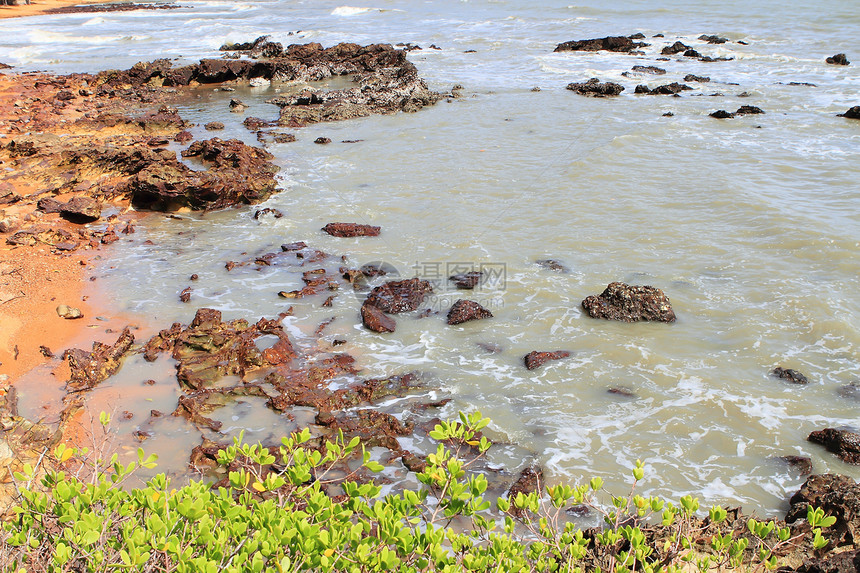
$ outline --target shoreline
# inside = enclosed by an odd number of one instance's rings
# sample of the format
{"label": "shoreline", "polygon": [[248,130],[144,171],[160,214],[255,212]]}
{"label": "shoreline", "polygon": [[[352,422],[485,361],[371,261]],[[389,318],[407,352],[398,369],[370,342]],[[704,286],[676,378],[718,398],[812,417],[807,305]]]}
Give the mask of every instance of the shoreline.
{"label": "shoreline", "polygon": [[33,2],[29,4],[10,6],[0,6],[0,19],[34,16],[45,15],[50,14],[50,11],[59,8],[65,8],[80,5],[106,4],[111,3],[110,0],[40,0],[37,2]]}

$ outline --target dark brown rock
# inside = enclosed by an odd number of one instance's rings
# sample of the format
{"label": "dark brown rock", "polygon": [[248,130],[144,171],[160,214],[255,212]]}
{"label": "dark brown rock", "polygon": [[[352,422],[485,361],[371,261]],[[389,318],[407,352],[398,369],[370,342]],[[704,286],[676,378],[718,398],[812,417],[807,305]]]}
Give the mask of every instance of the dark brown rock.
{"label": "dark brown rock", "polygon": [[182,131],[175,136],[174,135],[174,140],[178,143],[183,144],[187,143],[193,140],[193,135],[188,131]]}
{"label": "dark brown rock", "polygon": [[701,58],[702,56],[697,50],[693,49],[688,49],[682,54],[686,57],[697,58]]}
{"label": "dark brown rock", "polygon": [[688,74],[684,77],[684,81],[689,82],[696,82],[703,83],[710,82],[710,77],[699,76],[692,74]]}
{"label": "dark brown rock", "polygon": [[243,122],[243,124],[247,129],[252,131],[256,131],[261,129],[272,125],[272,123],[257,117],[247,117]]}
{"label": "dark brown rock", "polygon": [[223,130],[225,127],[223,123],[216,121],[212,121],[214,122],[209,122],[204,125],[205,129],[211,131],[219,130]]}
{"label": "dark brown rock", "polygon": [[607,82],[601,83],[598,78],[592,78],[584,82],[576,82],[568,84],[565,88],[579,94],[592,97],[609,97],[618,96],[625,88],[619,84],[611,82]]}
{"label": "dark brown rock", "polygon": [[253,219],[258,220],[266,216],[270,216],[276,219],[282,218],[283,214],[280,210],[273,208],[268,207],[254,212]]}
{"label": "dark brown rock", "polygon": [[720,37],[716,35],[707,35],[703,34],[698,37],[699,40],[707,42],[709,44],[724,44],[729,40],[726,38]]}
{"label": "dark brown rock", "polygon": [[325,145],[331,143],[331,139],[327,137],[319,137],[314,140],[315,145],[316,144]]}
{"label": "dark brown rock", "polygon": [[131,195],[132,203],[138,208],[157,210],[170,210],[185,206],[194,209],[218,209],[239,204],[252,204],[264,201],[275,191],[277,186],[274,176],[278,168],[270,162],[273,157],[262,149],[251,147],[238,140],[224,140],[215,138],[196,142],[181,153],[183,157],[201,159],[208,168],[204,171],[195,171],[174,158],[152,157],[126,182],[125,191]]}
{"label": "dark brown rock", "polygon": [[380,226],[375,226],[363,224],[351,223],[330,223],[321,229],[326,233],[332,236],[339,237],[377,236],[380,234],[381,230]]}
{"label": "dark brown rock", "polygon": [[809,506],[823,509],[826,515],[830,515],[836,518],[836,523],[831,527],[823,531],[823,535],[828,539],[833,547],[860,543],[860,484],[846,476],[830,474],[810,476],[798,492],[793,495],[790,500],[791,506],[786,516],[786,522],[790,523],[805,517]]}
{"label": "dark brown rock", "polygon": [[688,46],[679,41],[677,41],[670,46],[667,46],[662,49],[661,54],[666,55],[672,55],[684,52],[692,48]]}
{"label": "dark brown rock", "polygon": [[771,371],[771,375],[795,384],[807,384],[808,381],[807,377],[798,371],[791,369],[785,369],[781,367],[778,367]]}
{"label": "dark brown rock", "polygon": [[630,37],[620,36],[611,36],[600,38],[565,42],[557,45],[553,52],[574,51],[587,51],[591,52],[596,51],[630,52],[638,48],[646,46],[646,44],[639,42],[634,42]]}
{"label": "dark brown rock", "polygon": [[626,77],[636,76],[640,76],[645,74],[658,75],[664,75],[667,73],[665,69],[654,66],[648,66],[636,65],[631,68],[631,71],[626,71],[621,74]]}
{"label": "dark brown rock", "polygon": [[836,114],[841,117],[845,117],[851,119],[860,119],[860,106],[854,106],[848,110],[843,114]]}
{"label": "dark brown rock", "polygon": [[469,272],[453,275],[449,277],[449,280],[453,282],[458,289],[469,290],[474,289],[474,287],[480,283],[483,273],[479,271],[469,271]]}
{"label": "dark brown rock", "polygon": [[532,493],[536,493],[540,496],[543,480],[543,473],[541,468],[537,466],[528,466],[521,471],[517,479],[508,491],[508,497],[511,502],[511,512],[518,516],[523,514],[525,510],[518,510],[513,503],[519,494],[526,496]]}
{"label": "dark brown rock", "polygon": [[416,310],[432,290],[432,285],[428,281],[415,278],[401,281],[390,281],[372,290],[364,303],[370,304],[388,313],[394,314]]}
{"label": "dark brown rock", "polygon": [[286,143],[295,142],[297,138],[294,134],[290,133],[274,133],[273,136],[274,142],[279,144]]}
{"label": "dark brown rock", "polygon": [[736,114],[722,110],[718,110],[709,114],[709,116],[714,118],[721,119],[733,118]]}
{"label": "dark brown rock", "polygon": [[690,90],[694,89],[684,84],[680,84],[676,82],[672,82],[674,83],[658,86],[652,89],[645,85],[640,85],[636,86],[634,93],[638,94],[657,95],[675,95],[682,91]]}
{"label": "dark brown rock", "polygon": [[860,573],[860,549],[855,549],[842,552],[830,554],[822,557],[817,556],[806,559],[793,573]]}
{"label": "dark brown rock", "polygon": [[851,431],[831,428],[824,428],[826,429],[811,432],[808,437],[808,441],[822,445],[829,451],[835,454],[846,463],[855,464],[860,464],[860,434]]}
{"label": "dark brown rock", "polygon": [[452,306],[447,315],[447,325],[457,325],[468,321],[484,319],[493,317],[492,313],[477,302],[465,300],[458,300]]}
{"label": "dark brown rock", "polygon": [[134,337],[127,326],[114,344],[109,346],[99,342],[93,342],[92,351],[87,351],[79,349],[72,349],[65,352],[64,356],[68,361],[71,373],[68,387],[75,391],[88,390],[115,373],[121,366],[122,358],[130,349],[134,341]]}
{"label": "dark brown rock", "polygon": [[598,296],[591,295],[582,301],[582,307],[590,317],[628,322],[647,321],[674,322],[676,318],[669,299],[661,290],[651,286],[633,286],[618,282],[613,282]]}
{"label": "dark brown rock", "polygon": [[556,351],[533,351],[526,355],[525,354],[524,361],[525,365],[528,370],[533,370],[539,367],[549,360],[557,360],[569,357],[571,352],[560,350]]}
{"label": "dark brown rock", "polygon": [[179,297],[181,302],[186,303],[190,301],[192,290],[190,287],[187,287],[181,291]]}
{"label": "dark brown rock", "polygon": [[735,113],[737,115],[763,114],[766,113],[762,109],[755,106],[743,105],[738,108]]}
{"label": "dark brown rock", "polygon": [[362,305],[360,311],[363,325],[371,331],[380,333],[385,332],[394,332],[396,329],[396,322],[393,318],[388,316],[379,308],[365,301]]}
{"label": "dark brown rock", "polygon": [[61,216],[70,221],[80,223],[92,222],[98,220],[101,215],[101,204],[96,200],[86,196],[80,195],[74,197],[61,207],[60,212]]}
{"label": "dark brown rock", "polygon": [[851,63],[847,59],[846,54],[840,53],[833,56],[826,58],[826,63],[834,65],[848,65]]}
{"label": "dark brown rock", "polygon": [[41,199],[37,203],[37,209],[47,214],[54,213],[59,213],[63,207],[62,203],[51,197],[46,197]]}

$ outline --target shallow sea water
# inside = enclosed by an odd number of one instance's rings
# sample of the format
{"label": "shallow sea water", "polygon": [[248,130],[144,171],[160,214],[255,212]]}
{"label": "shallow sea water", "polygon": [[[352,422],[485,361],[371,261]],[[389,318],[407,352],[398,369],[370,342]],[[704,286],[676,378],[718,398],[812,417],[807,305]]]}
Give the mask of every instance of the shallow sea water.
{"label": "shallow sea water", "polygon": [[[771,458],[788,455],[810,455],[816,472],[860,473],[804,438],[815,428],[859,426],[860,401],[839,395],[841,387],[860,380],[860,123],[835,116],[859,102],[860,20],[852,3],[742,2],[576,2],[374,2],[370,4],[271,1],[185,2],[176,10],[55,16],[0,21],[0,60],[26,68],[68,72],[126,67],[158,56],[192,60],[217,54],[218,45],[268,34],[281,43],[412,42],[426,48],[408,55],[434,90],[462,84],[464,97],[411,114],[367,118],[295,130],[298,142],[272,145],[284,191],[264,203],[286,214],[279,220],[254,221],[254,207],[173,219],[154,215],[100,268],[98,284],[116,294],[116,310],[139,314],[158,327],[190,320],[196,307],[220,308],[228,318],[274,316],[286,307],[275,293],[300,287],[300,276],[269,269],[224,271],[224,263],[300,240],[355,264],[384,260],[404,274],[443,279],[455,265],[483,267],[504,279],[469,297],[492,309],[495,318],[448,328],[441,317],[400,317],[395,335],[376,335],[360,328],[357,296],[342,292],[331,309],[319,309],[319,301],[297,301],[287,328],[303,344],[322,320],[337,315],[326,336],[346,338],[366,377],[422,370],[454,398],[444,413],[476,409],[493,418],[496,436],[519,446],[506,462],[510,469],[536,459],[551,479],[576,481],[598,475],[617,485],[638,457],[647,463],[646,491],[673,497],[693,492],[709,503],[741,504],[765,514],[780,511],[803,478]],[[579,309],[581,300],[615,280],[661,287],[671,299],[679,320],[674,324],[621,324],[591,320]],[[226,93],[203,88],[179,110],[191,122],[224,121],[228,130],[215,135],[257,140],[240,123],[248,115],[274,120],[278,109],[264,101],[288,85]],[[560,41],[639,32],[646,34],[646,55],[551,53]],[[259,408],[225,414],[225,426],[264,437],[292,426]],[[170,369],[133,363],[103,389],[105,403],[140,395],[138,382]],[[588,99],[563,89],[567,83],[593,77],[621,82],[627,89],[618,99]],[[712,78],[679,97],[633,95],[636,83],[665,84],[691,73]],[[335,239],[318,230],[332,220],[382,225],[383,234],[377,239]],[[678,39],[707,55],[734,57],[733,61],[704,63],[677,56],[658,62],[661,47]],[[535,350],[568,349],[573,356],[529,373],[522,367],[522,355]],[[176,422],[146,445],[163,452],[184,434],[194,444],[199,436]],[[767,374],[778,365],[803,371],[812,383],[793,387]],[[718,121],[707,113],[759,105],[766,114]],[[442,311],[461,295],[442,282],[430,304]],[[635,65],[659,65],[667,75],[629,79],[620,75]],[[190,306],[177,301],[190,273],[200,274]],[[552,273],[534,264],[545,257],[563,260],[570,273]],[[152,399],[168,411],[176,391],[165,382]],[[245,115],[228,113],[227,102],[236,95],[251,106]],[[732,42],[714,47],[696,39],[701,33],[727,36]],[[847,51],[852,66],[827,66],[824,57]],[[141,402],[128,430],[154,406]],[[477,343],[498,343],[503,352],[490,355]],[[620,385],[633,391],[633,399],[606,391]],[[335,143],[313,145],[319,135]]]}

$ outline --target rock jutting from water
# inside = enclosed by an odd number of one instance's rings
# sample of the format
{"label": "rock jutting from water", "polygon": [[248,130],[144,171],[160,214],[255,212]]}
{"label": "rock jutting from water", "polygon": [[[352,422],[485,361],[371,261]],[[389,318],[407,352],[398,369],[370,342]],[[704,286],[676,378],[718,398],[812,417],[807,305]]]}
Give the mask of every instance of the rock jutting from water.
{"label": "rock jutting from water", "polygon": [[332,236],[344,238],[366,236],[372,237],[379,236],[382,227],[365,224],[351,223],[329,223],[322,228],[322,231]]}
{"label": "rock jutting from water", "polygon": [[860,464],[860,434],[848,430],[831,428],[824,428],[826,429],[811,432],[808,437],[808,441],[822,445],[829,451],[835,454],[846,463],[853,464]]}
{"label": "rock jutting from water", "polygon": [[553,360],[559,360],[570,356],[570,351],[558,350],[556,351],[533,351],[524,356],[523,360],[525,365],[528,370],[534,370],[538,368],[548,361]]}
{"label": "rock jutting from water", "polygon": [[845,53],[838,53],[833,56],[829,57],[825,60],[827,64],[836,65],[846,65],[846,66],[850,64]]}
{"label": "rock jutting from water", "polygon": [[808,380],[806,376],[796,370],[778,367],[771,371],[771,375],[794,384],[808,384]]}
{"label": "rock jutting from water", "polygon": [[484,319],[493,317],[492,313],[477,302],[465,300],[462,299],[455,302],[452,306],[447,315],[447,325],[457,325],[465,322]]}
{"label": "rock jutting from water", "polygon": [[684,84],[681,84],[677,82],[658,86],[652,89],[645,85],[640,85],[636,86],[634,93],[638,94],[657,95],[675,95],[683,91],[692,90],[693,88]]}
{"label": "rock jutting from water", "polygon": [[842,114],[837,114],[838,116],[847,118],[852,119],[860,119],[860,106],[854,106]]}
{"label": "rock jutting from water", "polygon": [[602,82],[597,78],[592,78],[584,82],[574,82],[567,85],[566,89],[582,95],[593,97],[608,97],[617,96],[626,89],[619,84],[611,82]]}
{"label": "rock jutting from water", "polygon": [[389,281],[371,291],[365,302],[376,307],[389,314],[396,314],[416,310],[433,290],[429,281],[414,278],[400,281]]}
{"label": "rock jutting from water", "polygon": [[647,321],[668,322],[674,322],[676,317],[668,297],[660,289],[650,286],[633,286],[618,282],[613,282],[599,295],[592,295],[582,301],[582,307],[590,317],[627,322]]}
{"label": "rock jutting from water", "polygon": [[634,42],[630,37],[624,36],[608,36],[609,37],[564,42],[557,45],[553,52],[576,51],[585,51],[589,52],[600,51],[606,51],[628,53],[641,47],[647,46],[647,44],[640,42]]}

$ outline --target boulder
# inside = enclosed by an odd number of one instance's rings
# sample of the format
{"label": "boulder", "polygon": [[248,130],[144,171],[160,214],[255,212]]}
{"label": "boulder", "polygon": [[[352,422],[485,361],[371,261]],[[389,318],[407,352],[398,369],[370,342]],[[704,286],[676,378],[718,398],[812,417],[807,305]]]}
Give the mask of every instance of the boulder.
{"label": "boulder", "polygon": [[579,94],[592,97],[605,97],[618,96],[625,88],[619,84],[611,82],[607,82],[601,83],[598,78],[592,78],[584,82],[576,82],[568,84],[565,88]]}
{"label": "boulder", "polygon": [[558,350],[556,351],[533,351],[524,356],[524,361],[525,365],[528,370],[533,370],[539,367],[548,361],[566,358],[570,356],[570,352],[562,350]]}
{"label": "boulder", "polygon": [[668,298],[661,290],[651,286],[633,286],[618,282],[612,282],[599,296],[592,295],[582,301],[582,307],[590,317],[628,322],[647,321],[674,322],[676,317]]}
{"label": "boulder", "polygon": [[455,325],[474,320],[477,320],[494,317],[492,313],[477,302],[460,299],[454,303],[448,313],[447,320],[447,325]]}
{"label": "boulder", "polygon": [[826,58],[826,63],[834,65],[849,65],[850,63],[844,53],[840,53],[833,56]]}
{"label": "boulder", "polygon": [[811,475],[799,490],[790,498],[790,507],[786,516],[786,522],[791,523],[806,516],[808,506],[823,509],[826,514],[837,518],[835,524],[821,533],[835,546],[860,543],[860,484],[847,476],[831,474]]}
{"label": "boulder", "polygon": [[698,37],[699,40],[707,42],[709,44],[725,44],[728,40],[727,38],[716,36],[718,35],[707,35],[703,34]]}
{"label": "boulder", "polygon": [[60,215],[67,220],[78,223],[86,223],[95,221],[100,218],[102,208],[101,203],[91,197],[83,196],[76,196],[60,207]]}
{"label": "boulder", "polygon": [[364,224],[350,223],[329,223],[321,229],[326,233],[335,237],[378,236],[381,231],[381,227]]}
{"label": "boulder", "polygon": [[630,37],[620,36],[610,36],[601,38],[572,41],[565,42],[557,45],[554,52],[573,51],[587,51],[592,52],[597,51],[630,52],[640,47],[646,46],[646,44],[639,42],[634,42]]}
{"label": "boulder", "polygon": [[738,108],[735,113],[737,115],[746,115],[763,114],[765,113],[762,109],[755,106],[747,105],[743,105]]}
{"label": "boulder", "polygon": [[853,464],[860,464],[860,434],[848,430],[829,428],[811,432],[808,437],[808,441],[822,445],[829,451],[835,454],[846,463]]}
{"label": "boulder", "polygon": [[691,82],[699,82],[701,83],[710,82],[710,77],[699,76],[692,74],[688,74],[684,77],[684,81]]}
{"label": "boulder", "polygon": [[679,41],[675,41],[672,45],[664,47],[661,52],[661,54],[666,55],[672,55],[684,52],[691,49],[690,46],[688,46]]}
{"label": "boulder", "polygon": [[657,95],[675,95],[682,91],[690,90],[694,89],[684,84],[680,84],[676,82],[658,86],[652,89],[647,87],[646,85],[638,85],[635,89],[634,93],[638,94]]}
{"label": "boulder", "polygon": [[432,292],[432,287],[429,281],[413,278],[408,280],[390,281],[373,289],[368,296],[365,303],[374,306],[387,313],[394,314],[416,310],[422,304],[428,293]]}
{"label": "boulder", "polygon": [[734,113],[728,112],[725,110],[718,110],[709,114],[709,116],[714,118],[721,119],[733,118],[735,115]]}
{"label": "boulder", "polygon": [[838,116],[847,118],[852,119],[860,119],[860,106],[854,106],[848,110],[843,114],[838,114]]}
{"label": "boulder", "polygon": [[781,367],[778,367],[771,371],[771,375],[795,384],[807,384],[808,381],[807,377],[798,371],[791,369],[785,369]]}
{"label": "boulder", "polygon": [[226,127],[225,126],[222,122],[214,121],[213,122],[209,122],[204,125],[204,128],[209,131],[222,130]]}

